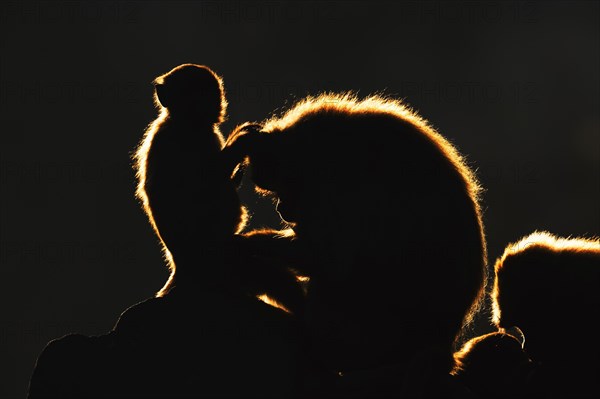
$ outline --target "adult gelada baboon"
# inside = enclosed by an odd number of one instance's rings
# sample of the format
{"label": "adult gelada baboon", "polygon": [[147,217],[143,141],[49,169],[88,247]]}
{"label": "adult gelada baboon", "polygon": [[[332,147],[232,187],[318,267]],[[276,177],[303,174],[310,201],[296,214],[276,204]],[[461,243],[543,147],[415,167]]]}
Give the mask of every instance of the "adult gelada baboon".
{"label": "adult gelada baboon", "polygon": [[[355,372],[399,365],[404,371],[436,351],[439,361],[434,361],[442,376],[451,370],[453,344],[480,304],[486,275],[486,249],[479,200],[480,187],[472,171],[454,146],[414,111],[400,101],[380,96],[372,96],[361,100],[351,94],[324,94],[300,101],[285,113],[259,124],[260,128],[243,125],[230,136],[225,150],[241,159],[248,155],[253,180],[259,187],[274,192],[279,199],[278,210],[296,233],[295,244],[305,249],[294,253],[304,255],[304,273],[311,277],[308,289],[307,325],[315,358],[325,369],[348,376]],[[386,383],[373,381],[369,388],[375,394],[412,388],[385,387]],[[404,380],[394,373],[390,378],[399,384]]]}

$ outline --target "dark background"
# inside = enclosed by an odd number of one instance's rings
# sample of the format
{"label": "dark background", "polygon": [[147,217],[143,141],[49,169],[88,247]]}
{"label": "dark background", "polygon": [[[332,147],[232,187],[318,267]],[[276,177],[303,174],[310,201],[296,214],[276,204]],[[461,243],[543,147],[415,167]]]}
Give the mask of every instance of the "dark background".
{"label": "dark background", "polygon": [[123,309],[154,294],[168,277],[156,241],[133,195],[134,181],[129,156],[149,122],[157,115],[152,103],[152,79],[184,61],[206,64],[224,77],[230,105],[225,132],[242,121],[262,119],[304,95],[325,90],[357,90],[361,96],[378,91],[404,98],[469,157],[484,186],[485,223],[492,262],[506,244],[538,228],[562,235],[600,235],[600,163],[599,2],[390,2],[180,1],[2,2],[0,18],[0,123],[1,199],[0,338],[0,397],[24,397],[35,358],[49,340],[74,331],[90,334],[107,333]]}

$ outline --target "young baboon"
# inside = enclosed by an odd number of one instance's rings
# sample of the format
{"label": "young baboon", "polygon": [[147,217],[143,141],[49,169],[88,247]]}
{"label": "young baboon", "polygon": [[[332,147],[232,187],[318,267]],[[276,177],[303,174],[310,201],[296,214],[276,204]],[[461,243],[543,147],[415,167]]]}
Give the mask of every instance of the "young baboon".
{"label": "young baboon", "polygon": [[[248,258],[246,251],[257,238],[234,235],[242,222],[242,212],[228,164],[220,151],[224,142],[218,128],[224,117],[226,103],[221,79],[207,67],[193,64],[184,64],[155,79],[155,99],[161,113],[147,130],[135,156],[138,181],[137,194],[170,262],[171,278],[157,295],[130,307],[122,313],[112,331],[99,337],[90,337],[74,334],[50,342],[39,357],[30,384],[29,398],[63,397],[68,398],[136,398],[292,397],[297,392],[301,366],[298,333],[295,321],[290,314],[259,301],[257,297],[269,283],[276,293],[286,292],[285,287],[300,290],[294,276],[278,265],[265,264],[259,259]],[[301,308],[287,304],[284,308]]]}
{"label": "young baboon", "polygon": [[225,118],[227,103],[222,79],[208,67],[194,64],[183,64],[155,79],[155,102],[160,111],[158,118],[149,126],[135,154],[138,182],[137,195],[162,245],[171,270],[170,278],[158,295],[162,296],[174,286],[191,285],[198,287],[207,286],[235,292],[242,291],[257,295],[271,293],[286,309],[301,312],[302,295],[293,275],[284,266],[249,256],[258,242],[268,240],[269,233],[233,236],[243,228],[245,214],[232,181],[232,165],[222,153],[224,139],[219,127]]}
{"label": "young baboon", "polygon": [[[159,110],[159,116],[148,128],[135,154],[135,164],[138,180],[137,194],[152,225],[161,242],[171,270],[171,277],[158,295],[163,295],[173,286],[176,273],[180,278],[182,273],[200,275],[197,259],[225,257],[233,236],[241,221],[241,208],[235,189],[230,179],[231,172],[220,155],[224,140],[218,126],[225,118],[227,104],[222,79],[208,67],[194,64],[183,64],[154,79],[155,91],[155,102]],[[220,272],[213,269],[211,265],[203,263],[201,274],[205,280]]]}

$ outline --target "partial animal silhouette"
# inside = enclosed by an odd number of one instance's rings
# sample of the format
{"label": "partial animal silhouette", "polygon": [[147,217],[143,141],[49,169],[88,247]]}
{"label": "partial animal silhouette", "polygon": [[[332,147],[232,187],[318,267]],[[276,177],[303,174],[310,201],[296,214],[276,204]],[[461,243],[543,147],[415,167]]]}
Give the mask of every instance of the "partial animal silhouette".
{"label": "partial animal silhouette", "polygon": [[522,344],[518,337],[503,331],[496,331],[470,339],[461,349],[454,354],[456,363],[452,373],[478,398],[504,399],[513,398],[527,398],[531,396],[527,388],[535,367],[532,361],[523,349]]}
{"label": "partial animal silhouette", "polygon": [[[160,241],[171,269],[170,279],[156,296],[127,308],[109,333],[96,337],[73,334],[50,342],[39,357],[30,382],[29,399],[54,397],[69,398],[168,398],[191,397],[205,398],[292,397],[298,395],[303,366],[300,330],[290,310],[301,309],[303,291],[293,275],[281,264],[269,263],[253,257],[250,243],[261,241],[269,235],[247,237],[235,234],[243,224],[243,213],[227,163],[221,152],[223,140],[217,125],[224,120],[226,102],[221,78],[204,65],[184,64],[155,79],[155,99],[161,113],[147,130],[135,154],[138,182],[137,195]],[[287,306],[270,306],[257,298],[269,284],[273,291],[290,300]]]}
{"label": "partial animal silhouette", "polygon": [[[208,281],[213,273],[223,273],[225,269],[201,268],[194,264],[200,255],[226,256],[233,236],[242,220],[240,203],[230,178],[231,172],[223,161],[221,150],[224,140],[218,126],[225,120],[227,103],[222,79],[208,67],[194,64],[183,64],[154,79],[155,91],[155,102],[159,110],[159,115],[146,131],[134,155],[138,184],[136,193],[161,243],[171,271],[171,277],[158,295],[164,295],[174,284],[176,274],[200,272]],[[198,279],[194,279],[194,284],[199,284]],[[189,267],[182,267],[188,261]]]}
{"label": "partial animal silhouette", "polygon": [[303,99],[286,112],[256,125],[242,125],[229,136],[224,151],[239,162],[247,155],[253,180],[259,187],[274,192],[279,199],[278,210],[296,234],[294,245],[302,249],[293,251],[299,272],[310,277],[307,296],[306,323],[312,348],[314,368],[323,370],[323,378],[315,377],[313,394],[373,397],[386,394],[435,395],[433,391],[444,384],[432,384],[430,380],[446,380],[453,364],[452,346],[460,341],[483,297],[486,274],[486,248],[479,202],[480,187],[470,167],[454,146],[405,104],[393,99],[373,96],[361,100],[351,94],[328,93]]}
{"label": "partial animal silhouette", "polygon": [[530,382],[530,395],[551,398],[580,397],[600,397],[600,367],[598,361],[600,357],[600,347],[593,318],[600,306],[600,238],[560,237],[544,231],[537,231],[507,246],[503,254],[494,264],[495,278],[492,292],[493,308],[493,321],[500,328],[518,327],[523,331],[525,338],[525,349],[536,365],[536,371]]}

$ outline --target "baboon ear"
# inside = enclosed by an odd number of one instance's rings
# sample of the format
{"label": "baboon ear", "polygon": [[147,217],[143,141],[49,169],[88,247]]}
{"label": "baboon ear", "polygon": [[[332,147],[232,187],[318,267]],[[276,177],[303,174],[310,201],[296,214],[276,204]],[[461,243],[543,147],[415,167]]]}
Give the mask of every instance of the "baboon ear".
{"label": "baboon ear", "polygon": [[171,94],[167,87],[163,84],[156,84],[155,86],[155,90],[157,98],[160,103],[163,107],[168,108],[171,104]]}

